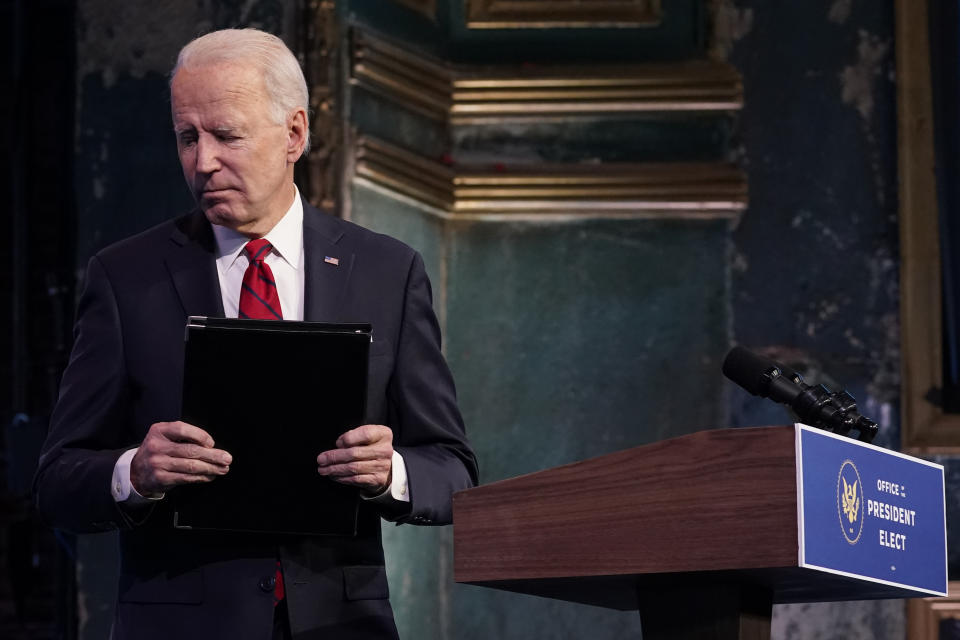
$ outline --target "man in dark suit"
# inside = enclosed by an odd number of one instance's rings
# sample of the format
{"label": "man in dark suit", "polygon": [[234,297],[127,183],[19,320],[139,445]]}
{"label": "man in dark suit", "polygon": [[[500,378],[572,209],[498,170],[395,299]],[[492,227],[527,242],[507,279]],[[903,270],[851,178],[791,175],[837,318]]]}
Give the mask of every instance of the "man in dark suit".
{"label": "man in dark suit", "polygon": [[[91,259],[75,329],[75,342],[34,484],[39,510],[53,525],[81,533],[120,528],[121,572],[114,638],[376,638],[397,636],[387,596],[379,518],[419,524],[443,524],[451,522],[451,494],[477,483],[476,461],[465,435],[451,376],[440,351],[440,338],[422,258],[405,244],[319,212],[301,199],[293,181],[293,167],[308,145],[306,85],[295,58],[278,38],[255,30],[227,30],[200,37],[182,50],[171,79],[173,121],[183,173],[200,209],[105,249]],[[184,325],[189,315],[238,316],[372,323],[366,423],[343,434],[332,451],[317,452],[317,472],[356,489],[363,496],[356,537],[298,537],[174,530],[166,493],[180,485],[210,482],[229,472],[232,459],[202,427],[178,421],[182,383]],[[223,402],[250,402],[250,380],[284,365],[251,355],[253,371],[222,371],[224,377],[237,377],[237,394]],[[323,504],[304,504],[304,509],[323,509]]]}

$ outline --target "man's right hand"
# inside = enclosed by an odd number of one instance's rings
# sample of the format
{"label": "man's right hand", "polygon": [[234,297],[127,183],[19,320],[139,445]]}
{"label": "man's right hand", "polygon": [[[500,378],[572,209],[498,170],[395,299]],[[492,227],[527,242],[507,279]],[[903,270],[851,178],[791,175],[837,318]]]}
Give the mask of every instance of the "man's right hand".
{"label": "man's right hand", "polygon": [[228,472],[232,457],[228,452],[214,448],[214,439],[205,431],[186,422],[154,422],[131,462],[130,477],[132,487],[144,497],[155,497],[178,485],[208,482]]}

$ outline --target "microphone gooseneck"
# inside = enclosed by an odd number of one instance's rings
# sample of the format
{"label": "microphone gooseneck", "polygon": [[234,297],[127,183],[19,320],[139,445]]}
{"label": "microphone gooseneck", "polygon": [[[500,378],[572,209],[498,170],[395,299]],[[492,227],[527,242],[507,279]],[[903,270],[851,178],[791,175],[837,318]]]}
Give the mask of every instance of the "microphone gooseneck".
{"label": "microphone gooseneck", "polygon": [[823,385],[806,385],[799,374],[772,360],[741,347],[734,347],[725,358],[722,369],[726,377],[754,395],[765,397],[790,407],[804,423],[842,435],[849,435],[851,431],[858,431],[860,441],[871,442],[878,431],[878,425],[873,421],[859,414],[854,397],[845,390],[834,392]]}

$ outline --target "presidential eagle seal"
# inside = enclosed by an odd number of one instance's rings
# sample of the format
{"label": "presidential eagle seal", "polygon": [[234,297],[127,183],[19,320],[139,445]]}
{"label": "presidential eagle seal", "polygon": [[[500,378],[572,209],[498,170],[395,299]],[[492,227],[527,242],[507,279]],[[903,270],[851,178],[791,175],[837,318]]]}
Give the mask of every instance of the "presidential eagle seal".
{"label": "presidential eagle seal", "polygon": [[863,514],[863,487],[859,473],[853,462],[848,459],[843,462],[838,475],[837,486],[837,509],[842,532],[848,543],[852,545],[857,543],[861,537],[864,519]]}

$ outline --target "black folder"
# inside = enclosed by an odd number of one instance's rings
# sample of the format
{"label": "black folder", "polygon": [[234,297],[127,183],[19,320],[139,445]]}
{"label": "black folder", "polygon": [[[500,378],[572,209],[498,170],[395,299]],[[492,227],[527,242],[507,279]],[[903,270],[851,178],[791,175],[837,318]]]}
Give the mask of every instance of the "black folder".
{"label": "black folder", "polygon": [[209,483],[177,487],[168,495],[174,507],[175,528],[317,535],[355,536],[359,498],[358,490],[318,475],[316,457],[320,452],[334,448],[339,435],[363,423],[371,326],[367,324],[336,324],[305,322],[190,317],[187,323],[181,420],[205,429],[215,440],[215,447],[228,451],[234,459],[227,474]]}

